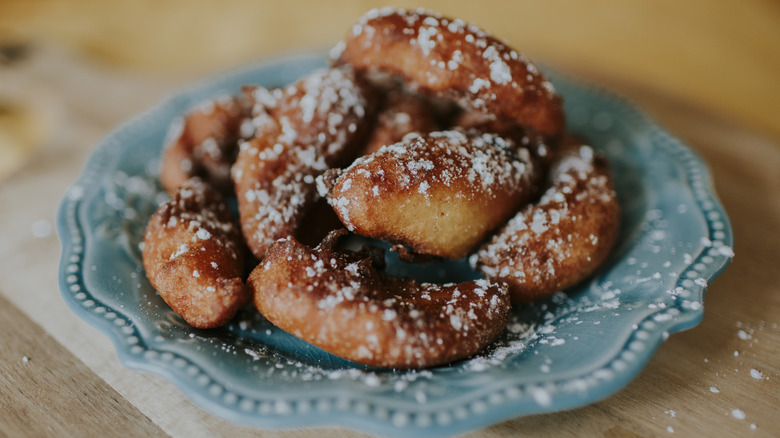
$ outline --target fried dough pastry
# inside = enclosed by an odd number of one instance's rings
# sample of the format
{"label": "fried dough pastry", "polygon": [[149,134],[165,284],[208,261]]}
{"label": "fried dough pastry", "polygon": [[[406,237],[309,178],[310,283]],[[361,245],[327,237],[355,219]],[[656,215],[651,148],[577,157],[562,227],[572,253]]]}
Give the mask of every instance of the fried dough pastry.
{"label": "fried dough pastry", "polygon": [[247,115],[239,97],[223,96],[200,104],[181,118],[174,121],[169,130],[167,142],[162,157],[160,176],[160,182],[171,196],[183,182],[192,177],[198,177],[224,194],[232,194],[233,187],[230,176],[230,169],[238,154],[238,141],[242,137],[241,129],[247,119]]}
{"label": "fried dough pastry", "polygon": [[420,133],[430,132],[436,130],[438,126],[433,105],[426,99],[419,95],[396,88],[387,92],[384,105],[378,113],[372,133],[363,152],[364,156],[373,153],[383,146],[399,142],[407,134],[415,132]]}
{"label": "fried dough pastry", "polygon": [[389,276],[382,271],[384,260],[380,254],[335,249],[335,236],[331,236],[314,250],[289,237],[276,242],[269,248],[263,261],[250,274],[248,285],[252,289],[256,307],[268,320],[280,328],[330,353],[365,365],[403,369],[432,367],[472,356],[494,341],[504,329],[511,306],[505,286],[482,280],[440,285]]}
{"label": "fried dough pastry", "polygon": [[319,180],[321,192],[325,193],[340,219],[349,230],[358,234],[404,245],[415,253],[457,259],[467,255],[492,231],[514,214],[533,192],[535,172],[527,150],[514,148],[511,142],[491,134],[465,133],[458,131],[442,131],[419,135],[409,135],[400,143],[384,147],[374,154],[360,158],[344,171],[330,171]]}
{"label": "fried dough pastry", "polygon": [[260,260],[267,249],[276,239],[296,234],[303,218],[319,197],[315,184],[315,177],[333,165],[342,164],[359,150],[368,130],[369,105],[363,90],[349,69],[320,69],[282,90],[270,91],[259,87],[251,91],[254,95],[253,123],[255,135],[250,141],[241,143],[238,157],[232,169],[243,234],[253,254]]}
{"label": "fried dough pastry", "polygon": [[554,162],[550,172],[551,184],[538,202],[531,204],[515,216],[478,251],[471,261],[489,280],[508,283],[513,303],[522,303],[539,299],[576,284],[592,274],[607,258],[619,234],[620,212],[610,173],[605,160],[589,146],[579,144],[566,146]]}
{"label": "fried dough pastry", "polygon": [[144,269],[150,282],[166,303],[190,325],[197,328],[213,328],[227,323],[250,298],[250,292],[244,283],[246,250],[238,225],[230,213],[220,194],[198,178],[192,178],[181,184],[170,201],[161,205],[151,217],[145,232],[142,255]]}
{"label": "fried dough pastry", "polygon": [[551,141],[559,139],[564,130],[564,115],[561,98],[535,65],[501,41],[475,26],[431,12],[419,10],[412,11],[390,8],[372,10],[357,22],[344,42],[332,50],[331,56],[333,65],[350,65],[361,74],[396,75],[421,93],[454,99],[468,112],[473,112],[472,119],[481,117],[483,125],[496,122],[496,126],[518,125]]}

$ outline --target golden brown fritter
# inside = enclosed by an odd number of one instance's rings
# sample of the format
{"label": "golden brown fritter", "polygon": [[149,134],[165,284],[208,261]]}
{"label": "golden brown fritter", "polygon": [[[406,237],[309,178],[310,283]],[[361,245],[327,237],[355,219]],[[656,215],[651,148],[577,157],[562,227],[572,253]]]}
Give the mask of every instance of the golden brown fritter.
{"label": "golden brown fritter", "polygon": [[346,227],[355,233],[407,246],[415,253],[458,259],[471,253],[488,233],[500,226],[525,203],[533,192],[535,172],[527,151],[495,135],[454,131],[442,131],[419,135],[410,135],[401,142],[381,149],[372,155],[360,158],[344,171],[330,171],[320,179],[320,190],[328,196],[329,201]]}
{"label": "golden brown fritter", "polygon": [[211,328],[225,324],[233,317],[238,309],[248,301],[250,294],[244,283],[246,249],[238,226],[218,192],[196,177],[183,182],[170,201],[161,205],[151,217],[146,229],[142,250],[143,265],[149,280],[166,303],[190,325],[197,328]]}
{"label": "golden brown fritter", "polygon": [[549,140],[558,140],[565,128],[562,100],[536,66],[520,54],[485,31],[458,19],[451,19],[436,13],[418,10],[412,11],[390,8],[370,11],[357,22],[344,42],[331,52],[333,65],[350,65],[358,72],[371,75],[377,73],[399,76],[412,88],[424,94],[454,99],[466,110],[482,117],[487,121],[516,124]]}
{"label": "golden brown fritter", "polygon": [[494,341],[504,329],[511,306],[505,286],[482,280],[443,285],[418,282],[414,280],[389,276],[382,271],[383,261],[381,253],[357,252],[336,249],[333,235],[314,250],[290,238],[281,240],[270,246],[263,261],[251,273],[248,284],[253,291],[255,305],[266,318],[280,328],[335,355],[366,365],[395,368],[421,368],[441,365],[472,356]]}
{"label": "golden brown fritter", "polygon": [[239,154],[232,170],[243,233],[252,252],[259,260],[274,240],[298,234],[302,219],[319,198],[314,181],[317,176],[335,164],[340,164],[357,153],[368,131],[369,105],[362,89],[349,69],[320,69],[285,88],[272,92],[259,87],[254,90],[256,104],[253,112],[254,138],[241,144]]}
{"label": "golden brown fritter", "polygon": [[434,106],[425,98],[417,94],[405,91],[400,86],[387,92],[382,106],[377,115],[376,122],[366,146],[361,154],[367,155],[377,151],[381,147],[399,142],[408,133],[425,133],[436,130],[438,126]]}
{"label": "golden brown fritter", "polygon": [[476,267],[490,280],[508,283],[513,302],[528,302],[542,298],[578,283],[593,273],[607,258],[618,237],[620,225],[620,210],[606,161],[589,146],[577,144],[565,146],[555,160],[550,173],[550,185],[539,201],[527,207],[515,216],[478,251],[475,258]]}
{"label": "golden brown fritter", "polygon": [[226,195],[231,194],[233,187],[230,177],[230,169],[236,158],[238,151],[238,142],[242,135],[241,128],[247,121],[247,114],[239,97],[223,96],[198,105],[182,118],[175,121],[169,130],[168,141],[163,152],[160,173],[160,182],[169,194],[173,194],[183,182],[192,177],[198,177]]}

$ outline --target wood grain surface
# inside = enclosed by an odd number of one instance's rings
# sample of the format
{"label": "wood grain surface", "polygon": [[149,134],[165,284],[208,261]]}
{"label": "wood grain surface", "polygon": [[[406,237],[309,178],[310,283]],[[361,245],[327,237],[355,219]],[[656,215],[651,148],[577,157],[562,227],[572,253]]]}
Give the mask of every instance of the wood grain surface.
{"label": "wood grain surface", "polygon": [[[219,2],[221,10],[252,11],[250,19],[235,13],[207,21],[216,6],[208,2],[191,2],[193,12],[176,1],[160,2],[151,10],[146,3],[79,1],[57,6],[51,1],[8,1],[0,3],[0,147],[0,163],[12,163],[0,183],[0,436],[168,436],[360,437],[362,433],[334,428],[277,431],[257,430],[230,424],[201,410],[164,379],[122,367],[110,340],[74,315],[61,299],[57,281],[60,247],[54,226],[55,212],[67,186],[75,181],[93,147],[115,125],[146,108],[183,83],[286,49],[318,47],[336,40],[359,14],[377,2],[341,2],[336,10],[299,1],[271,10],[268,2]],[[523,42],[537,58],[626,96],[698,152],[711,167],[715,187],[733,225],[736,257],[723,274],[707,288],[704,321],[693,329],[670,336],[635,380],[612,397],[577,410],[514,419],[468,435],[473,437],[556,436],[570,437],[741,436],[770,437],[780,435],[780,263],[780,147],[778,70],[780,31],[777,2],[711,2],[694,1],[672,7],[669,2],[496,2],[493,8],[425,1],[427,6],[469,19],[516,43]],[[169,41],[177,31],[201,50],[197,56],[183,50],[181,40]],[[260,28],[219,37],[214,34],[231,26]],[[149,24],[142,33],[137,25],[146,12]],[[224,52],[226,46],[240,40],[240,46]],[[306,3],[308,12],[291,12]],[[543,29],[546,19],[557,31]],[[500,6],[513,14],[495,13]]]}

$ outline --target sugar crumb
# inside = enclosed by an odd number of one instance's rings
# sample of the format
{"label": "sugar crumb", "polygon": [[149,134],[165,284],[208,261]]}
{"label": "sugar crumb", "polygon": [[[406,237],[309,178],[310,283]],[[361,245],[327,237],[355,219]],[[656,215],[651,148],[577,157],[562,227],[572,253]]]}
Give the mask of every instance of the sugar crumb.
{"label": "sugar crumb", "polygon": [[33,236],[37,238],[44,238],[50,236],[52,230],[52,226],[50,222],[46,220],[42,219],[34,222],[31,227],[31,231]]}

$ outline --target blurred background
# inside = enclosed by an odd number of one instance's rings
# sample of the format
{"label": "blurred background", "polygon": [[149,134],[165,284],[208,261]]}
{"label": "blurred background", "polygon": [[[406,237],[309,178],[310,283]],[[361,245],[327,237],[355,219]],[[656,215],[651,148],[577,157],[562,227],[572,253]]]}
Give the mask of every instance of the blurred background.
{"label": "blurred background", "polygon": [[[343,37],[357,18],[371,8],[389,5],[379,1],[270,1],[144,0],[122,1],[86,0],[0,0],[0,181],[22,168],[46,145],[71,135],[89,149],[114,125],[149,106],[178,86],[283,52],[329,48]],[[398,1],[390,5],[405,7],[425,7],[477,24],[508,42],[535,61],[601,83],[619,91],[642,89],[709,112],[775,140],[780,140],[780,2],[771,0],[677,0],[633,1],[606,0],[496,1]],[[91,121],[74,133],[74,117]]]}

